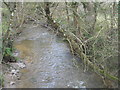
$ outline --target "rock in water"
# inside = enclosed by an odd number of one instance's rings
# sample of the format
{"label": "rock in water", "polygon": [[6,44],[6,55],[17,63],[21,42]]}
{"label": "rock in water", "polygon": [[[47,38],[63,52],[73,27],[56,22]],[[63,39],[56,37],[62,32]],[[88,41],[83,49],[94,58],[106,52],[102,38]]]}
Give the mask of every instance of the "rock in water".
{"label": "rock in water", "polygon": [[10,85],[14,85],[16,83],[12,81],[11,80]]}
{"label": "rock in water", "polygon": [[20,72],[18,71],[20,70],[16,70],[15,69],[11,70],[11,72],[12,76],[14,74],[15,75]]}
{"label": "rock in water", "polygon": [[27,66],[23,63],[18,63],[18,66],[21,68],[25,68]]}

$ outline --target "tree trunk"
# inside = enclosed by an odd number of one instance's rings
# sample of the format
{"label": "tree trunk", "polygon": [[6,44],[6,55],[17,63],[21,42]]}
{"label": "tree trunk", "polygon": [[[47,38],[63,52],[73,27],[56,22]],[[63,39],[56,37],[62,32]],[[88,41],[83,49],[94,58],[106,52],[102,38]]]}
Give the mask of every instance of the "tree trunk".
{"label": "tree trunk", "polygon": [[69,3],[65,2],[66,9],[67,19],[68,25],[69,23],[69,15],[68,8],[68,4]]}
{"label": "tree trunk", "polygon": [[50,13],[50,6],[49,8],[50,4],[49,6],[50,3],[48,2],[46,2],[44,3],[45,7],[44,9],[46,14],[47,22],[49,24],[53,21],[51,16]]}
{"label": "tree trunk", "polygon": [[78,22],[76,14],[77,13],[78,3],[76,2],[72,2],[73,14],[73,22],[76,29],[78,28]]}

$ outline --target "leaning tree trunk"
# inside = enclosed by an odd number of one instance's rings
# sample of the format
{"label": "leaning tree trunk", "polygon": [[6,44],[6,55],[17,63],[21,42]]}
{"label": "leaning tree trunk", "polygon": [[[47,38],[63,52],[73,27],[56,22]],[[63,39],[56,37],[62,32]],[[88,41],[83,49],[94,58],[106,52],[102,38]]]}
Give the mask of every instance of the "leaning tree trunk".
{"label": "leaning tree trunk", "polygon": [[45,7],[44,8],[46,14],[47,22],[47,23],[53,27],[53,28],[57,29],[58,27],[57,23],[54,23],[54,22],[51,15],[50,8],[50,3],[48,2],[44,2]]}

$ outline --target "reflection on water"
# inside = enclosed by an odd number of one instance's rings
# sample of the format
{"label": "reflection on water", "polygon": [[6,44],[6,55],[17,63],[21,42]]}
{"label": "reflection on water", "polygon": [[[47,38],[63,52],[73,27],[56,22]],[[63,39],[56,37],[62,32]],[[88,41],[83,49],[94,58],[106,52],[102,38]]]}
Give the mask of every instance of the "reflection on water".
{"label": "reflection on water", "polygon": [[52,33],[46,29],[41,27],[32,27],[34,28],[29,28],[24,30],[22,34],[14,43],[14,47],[20,52],[19,57],[25,60],[26,65],[27,63],[27,68],[25,68],[21,70],[22,76],[20,81],[18,81],[16,87],[19,88],[68,88],[92,88],[96,87],[97,88],[104,87],[104,86],[101,79],[94,73],[90,72],[84,73],[82,65],[81,63],[76,61],[78,67],[75,66],[73,62],[74,58],[71,53],[66,43],[62,42],[58,42],[58,40],[56,36]]}

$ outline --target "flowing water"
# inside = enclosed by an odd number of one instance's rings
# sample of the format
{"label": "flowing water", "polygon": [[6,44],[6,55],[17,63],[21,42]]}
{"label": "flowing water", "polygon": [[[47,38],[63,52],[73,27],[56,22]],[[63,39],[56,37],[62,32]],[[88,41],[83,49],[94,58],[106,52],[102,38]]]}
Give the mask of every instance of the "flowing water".
{"label": "flowing water", "polygon": [[82,63],[81,63],[79,58],[73,57],[73,55],[71,54],[69,46],[64,42],[63,43],[62,39],[57,37],[53,31],[51,31],[46,28],[39,26],[28,25],[26,29],[25,28],[19,38],[15,40],[14,45],[14,46],[19,52],[19,57],[24,60],[24,61],[26,64],[26,68],[22,69],[21,70],[22,75],[19,81],[17,81],[16,86],[16,88],[103,88],[104,86],[102,81],[100,77],[91,71],[84,72]]}

